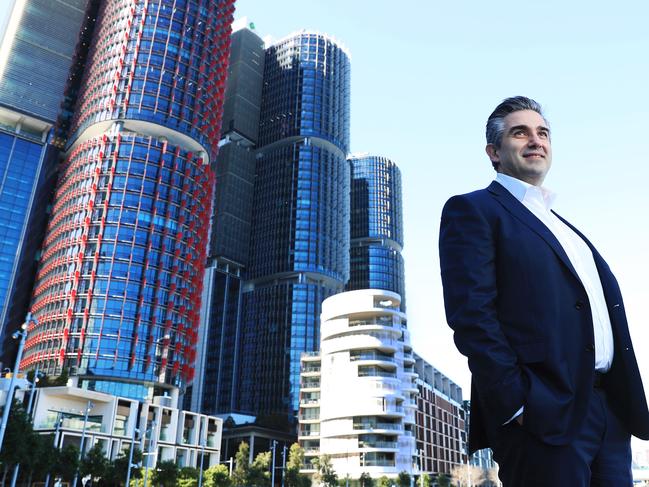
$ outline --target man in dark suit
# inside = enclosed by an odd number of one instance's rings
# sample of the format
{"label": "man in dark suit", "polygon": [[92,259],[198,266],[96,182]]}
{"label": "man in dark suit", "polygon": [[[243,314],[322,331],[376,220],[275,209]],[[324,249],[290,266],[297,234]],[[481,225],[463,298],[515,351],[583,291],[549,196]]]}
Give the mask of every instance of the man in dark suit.
{"label": "man in dark suit", "polygon": [[446,313],[458,350],[466,356],[472,373],[470,451],[491,446],[505,487],[583,487],[604,486],[627,487],[632,485],[630,435],[649,439],[649,412],[631,342],[620,289],[609,267],[586,237],[551,209],[554,195],[542,185],[552,161],[550,130],[538,103],[525,97],[506,98],[491,115],[487,123],[487,153],[498,175],[487,189],[452,197],[443,208],[440,232],[440,258]]}

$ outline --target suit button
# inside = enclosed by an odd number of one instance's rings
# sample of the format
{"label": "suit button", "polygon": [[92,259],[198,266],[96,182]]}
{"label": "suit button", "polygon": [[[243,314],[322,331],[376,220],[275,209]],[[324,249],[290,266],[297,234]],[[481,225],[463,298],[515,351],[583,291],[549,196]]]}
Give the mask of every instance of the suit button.
{"label": "suit button", "polygon": [[577,301],[575,304],[575,309],[580,310],[583,308],[584,304],[582,301]]}
{"label": "suit button", "polygon": [[585,347],[585,351],[590,352],[594,352],[595,349],[593,344],[589,344],[589,345]]}

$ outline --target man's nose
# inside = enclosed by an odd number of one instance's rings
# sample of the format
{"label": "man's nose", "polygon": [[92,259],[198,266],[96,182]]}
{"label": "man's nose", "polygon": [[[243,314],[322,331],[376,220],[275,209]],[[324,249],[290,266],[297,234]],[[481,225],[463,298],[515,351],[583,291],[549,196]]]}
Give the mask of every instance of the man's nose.
{"label": "man's nose", "polygon": [[534,147],[538,147],[542,146],[543,142],[543,139],[537,134],[533,134],[529,137],[528,141],[528,145]]}

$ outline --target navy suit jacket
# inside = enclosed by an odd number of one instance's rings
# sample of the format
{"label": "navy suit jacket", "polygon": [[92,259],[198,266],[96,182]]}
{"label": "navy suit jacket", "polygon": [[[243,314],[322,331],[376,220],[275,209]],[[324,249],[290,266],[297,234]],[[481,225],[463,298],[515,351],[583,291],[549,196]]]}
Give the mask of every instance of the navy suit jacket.
{"label": "navy suit jacket", "polygon": [[[447,321],[454,331],[454,338],[459,351],[467,357],[472,376],[469,446],[471,452],[488,446],[499,428],[513,416],[522,404],[525,408],[523,427],[547,444],[560,445],[569,443],[579,429],[593,388],[595,353],[591,310],[585,289],[565,252],[550,230],[503,186],[494,181],[487,189],[451,198],[444,207],[441,220],[439,251]],[[633,435],[649,440],[649,412],[629,333],[620,289],[609,267],[590,242],[575,228],[563,219],[591,248],[601,281],[614,335],[614,360],[604,382],[604,387],[615,411]]]}

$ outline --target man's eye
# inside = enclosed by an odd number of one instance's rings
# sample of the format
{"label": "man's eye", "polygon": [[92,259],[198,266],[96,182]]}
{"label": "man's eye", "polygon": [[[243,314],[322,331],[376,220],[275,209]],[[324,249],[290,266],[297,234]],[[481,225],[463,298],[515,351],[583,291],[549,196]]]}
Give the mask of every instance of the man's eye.
{"label": "man's eye", "polygon": [[539,137],[546,138],[550,137],[549,136],[549,133],[545,131],[543,131],[539,133]]}
{"label": "man's eye", "polygon": [[517,137],[524,136],[526,135],[526,131],[522,129],[518,129],[520,130],[515,130],[513,133],[513,135]]}

